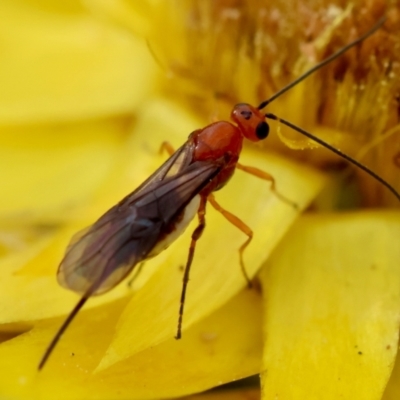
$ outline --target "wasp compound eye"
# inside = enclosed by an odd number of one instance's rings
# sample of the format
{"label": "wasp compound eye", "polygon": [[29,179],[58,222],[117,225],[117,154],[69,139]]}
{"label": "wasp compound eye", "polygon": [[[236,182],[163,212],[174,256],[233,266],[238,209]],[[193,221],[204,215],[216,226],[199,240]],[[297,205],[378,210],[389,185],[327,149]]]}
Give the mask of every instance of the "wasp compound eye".
{"label": "wasp compound eye", "polygon": [[268,136],[269,132],[269,126],[266,121],[261,121],[257,126],[255,131],[257,138],[261,140],[266,138]]}

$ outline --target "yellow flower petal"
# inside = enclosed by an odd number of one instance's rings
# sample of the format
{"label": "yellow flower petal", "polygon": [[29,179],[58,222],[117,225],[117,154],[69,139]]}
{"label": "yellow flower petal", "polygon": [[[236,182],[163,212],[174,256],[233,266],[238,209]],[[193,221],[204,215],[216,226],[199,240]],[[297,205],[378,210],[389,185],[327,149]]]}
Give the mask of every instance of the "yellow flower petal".
{"label": "yellow flower petal", "polygon": [[0,2],[0,16],[2,23],[2,61],[0,65],[0,122],[6,124],[26,122],[56,121],[68,119],[78,119],[130,112],[151,89],[154,79],[155,63],[147,48],[144,40],[136,38],[132,34],[99,19],[81,9],[71,10],[67,13],[26,2]]}
{"label": "yellow flower petal", "polygon": [[2,224],[9,220],[13,220],[14,226],[19,218],[19,223],[28,224],[38,220],[42,224],[61,221],[78,205],[80,205],[93,195],[116,160],[123,144],[122,137],[125,127],[121,120],[115,120],[84,122],[59,126],[35,126],[29,125],[16,128],[0,128],[0,170],[8,172],[3,177],[0,189],[0,205]]}
{"label": "yellow flower petal", "polygon": [[[71,225],[65,228],[36,240],[32,244],[21,250],[13,252],[0,259],[0,291],[1,295],[0,308],[0,323],[32,323],[36,320],[61,315],[69,312],[77,301],[77,295],[58,286],[56,278],[56,272],[67,244],[72,236],[78,229],[77,225]],[[89,304],[90,307],[109,302],[130,292],[129,288],[125,285],[121,285],[114,290],[104,296],[94,298]]]}
{"label": "yellow flower petal", "polygon": [[380,399],[393,367],[397,350],[400,313],[400,249],[398,245],[400,234],[400,213],[365,212],[354,214],[303,217],[295,226],[276,251],[261,274],[265,295],[265,330],[266,342],[264,351],[263,398],[318,399]]}
{"label": "yellow flower petal", "polygon": [[112,328],[126,300],[124,300],[81,313],[74,323],[74,327],[66,334],[48,365],[39,374],[36,370],[37,364],[43,350],[60,323],[62,319],[54,319],[39,324],[32,331],[0,345],[1,394],[8,397],[52,399],[101,398],[123,399],[166,398],[201,391],[217,385],[257,373],[260,367],[261,356],[260,295],[254,290],[245,290],[213,315],[187,330],[183,340],[177,341],[171,338],[161,345],[151,348],[112,367],[106,371],[96,374],[92,372],[112,335]]}
{"label": "yellow flower petal", "polygon": [[153,13],[157,11],[156,4],[160,0],[143,0],[139,2],[137,1],[115,0],[111,1],[105,0],[84,0],[84,5],[93,12],[102,16],[102,17],[127,28],[132,32],[147,37],[151,29]]}

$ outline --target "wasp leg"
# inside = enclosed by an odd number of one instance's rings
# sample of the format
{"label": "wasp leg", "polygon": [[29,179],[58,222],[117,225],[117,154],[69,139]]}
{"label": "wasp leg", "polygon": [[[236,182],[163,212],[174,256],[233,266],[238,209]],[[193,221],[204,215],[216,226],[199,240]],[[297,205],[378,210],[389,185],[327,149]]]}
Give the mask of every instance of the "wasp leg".
{"label": "wasp leg", "polygon": [[200,204],[197,213],[199,222],[197,226],[193,232],[187,260],[184,271],[182,290],[181,294],[180,303],[178,323],[177,329],[177,333],[175,337],[177,339],[181,339],[181,333],[183,316],[187,285],[189,280],[189,276],[190,270],[194,256],[196,244],[203,232],[205,227],[205,215],[206,209],[207,197],[201,196]]}
{"label": "wasp leg", "polygon": [[142,270],[145,263],[145,261],[141,261],[136,270],[133,274],[131,278],[128,282],[127,284],[128,288],[131,288],[133,283],[137,278],[140,274]]}
{"label": "wasp leg", "polygon": [[296,209],[298,209],[298,205],[280,193],[276,188],[276,182],[273,176],[266,172],[254,167],[247,166],[237,163],[236,166],[239,169],[254,176],[267,181],[271,182],[271,191],[282,201],[288,204]]}
{"label": "wasp leg", "polygon": [[161,154],[165,151],[171,156],[175,151],[175,150],[171,144],[167,141],[165,141],[161,144],[159,152]]}
{"label": "wasp leg", "polygon": [[221,207],[217,202],[211,193],[208,197],[210,204],[219,212],[231,223],[246,235],[248,236],[247,240],[240,246],[239,251],[239,256],[241,269],[244,277],[247,282],[249,288],[251,288],[252,284],[250,279],[248,275],[244,264],[243,255],[244,251],[250,243],[253,237],[253,231],[243,221],[233,214]]}

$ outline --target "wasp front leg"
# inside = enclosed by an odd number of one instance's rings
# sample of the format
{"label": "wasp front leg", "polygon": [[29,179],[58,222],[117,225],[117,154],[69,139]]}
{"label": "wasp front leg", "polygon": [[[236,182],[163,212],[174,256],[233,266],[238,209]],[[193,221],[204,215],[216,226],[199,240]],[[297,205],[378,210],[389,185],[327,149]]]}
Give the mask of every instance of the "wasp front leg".
{"label": "wasp front leg", "polygon": [[165,151],[171,156],[173,153],[174,155],[175,150],[171,144],[167,141],[165,141],[161,144],[159,152],[161,154]]}

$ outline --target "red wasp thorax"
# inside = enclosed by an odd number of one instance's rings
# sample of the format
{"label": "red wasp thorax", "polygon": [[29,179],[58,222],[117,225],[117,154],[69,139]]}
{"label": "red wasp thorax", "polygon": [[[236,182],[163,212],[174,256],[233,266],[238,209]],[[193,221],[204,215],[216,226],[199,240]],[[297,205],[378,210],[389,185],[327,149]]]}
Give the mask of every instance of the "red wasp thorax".
{"label": "red wasp thorax", "polygon": [[221,164],[222,168],[218,175],[202,190],[201,195],[207,196],[210,193],[223,187],[229,180],[233,174],[242,149],[243,139],[246,138],[252,141],[258,141],[265,138],[267,135],[259,135],[258,129],[261,123],[263,127],[267,126],[264,114],[254,107],[248,104],[238,104],[232,109],[231,118],[237,125],[227,121],[220,121],[211,124],[202,129],[194,131],[189,137],[188,141],[192,142],[193,150],[193,161],[203,161],[212,160],[214,163],[217,159]]}

